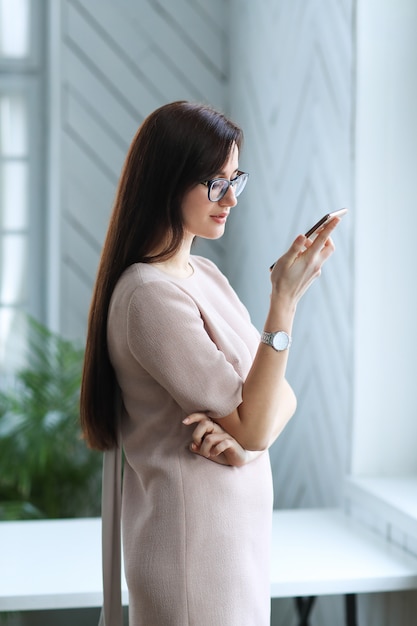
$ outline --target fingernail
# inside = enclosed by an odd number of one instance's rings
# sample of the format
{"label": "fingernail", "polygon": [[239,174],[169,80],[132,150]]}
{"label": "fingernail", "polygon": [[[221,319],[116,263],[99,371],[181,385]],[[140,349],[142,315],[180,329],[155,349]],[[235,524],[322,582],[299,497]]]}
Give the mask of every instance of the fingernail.
{"label": "fingernail", "polygon": [[182,422],[182,423],[187,424],[189,423],[189,418],[187,417],[183,419]]}

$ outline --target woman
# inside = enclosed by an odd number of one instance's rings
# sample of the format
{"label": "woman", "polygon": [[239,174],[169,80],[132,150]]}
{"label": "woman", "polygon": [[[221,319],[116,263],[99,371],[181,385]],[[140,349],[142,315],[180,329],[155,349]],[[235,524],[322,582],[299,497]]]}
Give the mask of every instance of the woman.
{"label": "woman", "polygon": [[[223,235],[227,218],[247,180],[238,163],[243,133],[234,123],[208,106],[176,101],[158,109],[144,121],[132,143],[122,173],[98,273],[90,313],[81,398],[81,419],[88,445],[103,451],[116,448],[120,437],[125,457],[122,505],[123,544],[131,626],[268,626],[270,604],[269,563],[272,498],[272,480],[267,450],[295,411],[296,398],[285,378],[291,332],[297,303],[334,249],[330,235],[338,220],[326,224],[313,243],[300,234],[271,270],[271,297],[262,340],[231,286],[213,263],[190,252],[194,237],[217,239]],[[115,410],[115,401],[120,393],[121,411]]]}

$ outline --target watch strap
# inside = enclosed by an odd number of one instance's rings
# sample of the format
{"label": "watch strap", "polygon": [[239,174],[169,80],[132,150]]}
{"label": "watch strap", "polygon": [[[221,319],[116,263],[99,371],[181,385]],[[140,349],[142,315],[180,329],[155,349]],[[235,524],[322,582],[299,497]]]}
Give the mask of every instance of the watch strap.
{"label": "watch strap", "polygon": [[[263,331],[261,335],[261,342],[271,346],[274,350],[279,351],[284,351],[289,349],[291,345],[292,341],[292,337],[285,331],[279,330],[280,331],[271,332]],[[282,347],[277,347],[273,340],[278,334],[282,339],[281,343]]]}

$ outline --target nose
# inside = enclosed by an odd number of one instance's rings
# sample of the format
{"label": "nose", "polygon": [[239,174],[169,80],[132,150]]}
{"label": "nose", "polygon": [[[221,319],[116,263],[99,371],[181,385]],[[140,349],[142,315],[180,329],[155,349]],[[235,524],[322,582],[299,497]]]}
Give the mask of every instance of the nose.
{"label": "nose", "polygon": [[235,195],[234,186],[230,185],[225,195],[217,202],[222,206],[233,207],[237,205],[238,201]]}

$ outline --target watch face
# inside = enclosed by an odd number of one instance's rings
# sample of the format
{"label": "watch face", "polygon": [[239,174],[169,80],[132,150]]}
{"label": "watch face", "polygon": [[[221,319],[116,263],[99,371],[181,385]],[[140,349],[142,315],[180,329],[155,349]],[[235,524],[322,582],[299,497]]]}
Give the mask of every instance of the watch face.
{"label": "watch face", "polygon": [[280,331],[275,334],[275,335],[273,339],[273,345],[276,350],[281,351],[287,349],[289,345],[289,339],[288,335],[284,332]]}

